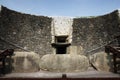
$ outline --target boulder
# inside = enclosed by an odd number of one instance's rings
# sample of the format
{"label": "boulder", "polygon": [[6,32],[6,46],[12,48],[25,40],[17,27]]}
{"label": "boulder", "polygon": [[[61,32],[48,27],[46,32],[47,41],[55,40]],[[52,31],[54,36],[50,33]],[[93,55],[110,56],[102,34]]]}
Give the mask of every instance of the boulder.
{"label": "boulder", "polygon": [[56,54],[58,55],[54,54],[48,54],[46,55],[45,55],[41,58],[40,63],[40,68],[44,70],[52,71],[57,72],[71,72],[82,71],[86,71],[88,69],[89,65],[89,61],[87,57],[83,55],[77,55],[63,54]]}
{"label": "boulder", "polygon": [[12,56],[12,69],[13,67],[12,71],[15,72],[32,72],[40,70],[39,69],[39,59],[40,59],[39,55],[33,52],[14,52],[14,54],[16,55]]}
{"label": "boulder", "polygon": [[94,68],[95,68],[99,71],[111,71],[111,64],[112,66],[111,60],[111,56],[104,52],[99,52],[94,54],[93,54],[89,56],[90,62]]}

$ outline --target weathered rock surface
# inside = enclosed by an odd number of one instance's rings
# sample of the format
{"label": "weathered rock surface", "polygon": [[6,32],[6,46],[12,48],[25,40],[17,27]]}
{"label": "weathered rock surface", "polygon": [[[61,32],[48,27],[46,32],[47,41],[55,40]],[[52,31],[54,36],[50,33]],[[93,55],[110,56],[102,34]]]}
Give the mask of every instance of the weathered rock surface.
{"label": "weathered rock surface", "polygon": [[15,54],[16,55],[12,56],[13,62],[12,60],[13,63],[12,64],[13,70],[11,71],[16,72],[32,72],[40,70],[39,69],[39,59],[40,59],[39,55],[33,52],[15,52]]}
{"label": "weathered rock surface", "polygon": [[80,55],[73,55],[67,54],[59,55],[49,54],[44,56],[43,56],[40,61],[41,61],[40,64],[40,68],[45,70],[59,72],[72,72],[79,71],[83,71],[87,70],[89,66],[89,62],[86,56]]}
{"label": "weathered rock surface", "polygon": [[84,49],[80,46],[70,46],[70,52],[69,50],[70,54],[73,54],[84,55],[83,50]]}
{"label": "weathered rock surface", "polygon": [[64,17],[53,17],[51,27],[52,41],[52,43],[56,42],[53,40],[55,40],[55,36],[68,36],[68,38],[67,38],[69,43],[73,42],[72,41],[72,30],[73,32],[72,28],[73,30],[72,26],[73,20],[72,18]]}
{"label": "weathered rock surface", "polygon": [[[32,51],[39,54],[44,55],[44,54],[48,54],[52,53],[52,48],[50,44],[51,44],[51,24],[52,18],[44,16],[37,16],[28,14],[24,14],[17,12],[14,11],[6,8],[2,6],[1,8],[0,17],[0,32],[3,32],[1,33],[0,34],[0,38],[4,38],[2,39],[4,40],[0,41],[0,49],[4,49],[2,50],[9,48],[18,49],[21,47],[23,49]],[[13,45],[15,46],[9,46],[11,45],[7,43],[6,45],[4,42],[7,41]],[[22,51],[24,50],[20,50]],[[18,47],[19,45],[19,48]]]}
{"label": "weathered rock surface", "polygon": [[[120,34],[120,11],[115,11],[109,14],[101,16],[90,18],[73,18],[55,17],[57,18],[42,16],[38,16],[20,13],[6,8],[1,6],[0,13],[0,50],[4,50],[10,48],[17,50],[23,51],[23,49],[26,50],[32,51],[36,53],[26,52],[15,52],[15,56],[12,57],[13,61],[13,65],[12,66],[15,72],[25,72],[34,71],[38,70],[39,66],[39,63],[41,68],[50,70],[51,71],[65,71],[63,72],[72,71],[83,71],[87,69],[89,64],[87,59],[84,55],[90,51],[100,47],[112,41],[114,37]],[[66,42],[71,43],[70,48],[67,48],[66,52],[72,54],[70,55],[53,55],[51,53],[55,54],[54,53],[56,52],[53,46],[51,46],[51,42],[55,44],[55,37],[58,36],[68,36],[66,40]],[[99,70],[102,71],[100,70],[108,71],[109,69],[109,62],[107,55],[103,53],[97,53],[95,54],[90,56],[90,60],[93,65]],[[44,55],[41,60],[40,55]],[[52,55],[47,55],[45,54],[50,54]],[[34,53],[40,54],[39,55],[38,55]]]}
{"label": "weathered rock surface", "polygon": [[92,55],[89,56],[90,62],[98,71],[110,71],[111,69],[111,61],[110,63],[111,56],[104,52],[100,52],[96,53]]}
{"label": "weathered rock surface", "polygon": [[120,21],[118,12],[120,11],[117,10],[109,14],[101,16],[90,18],[75,18],[73,19],[73,23],[72,27],[73,25],[72,41],[72,45],[78,46],[76,45],[81,45],[83,48],[84,53],[86,53],[96,48],[106,44],[112,41],[114,37],[115,36],[120,35]]}

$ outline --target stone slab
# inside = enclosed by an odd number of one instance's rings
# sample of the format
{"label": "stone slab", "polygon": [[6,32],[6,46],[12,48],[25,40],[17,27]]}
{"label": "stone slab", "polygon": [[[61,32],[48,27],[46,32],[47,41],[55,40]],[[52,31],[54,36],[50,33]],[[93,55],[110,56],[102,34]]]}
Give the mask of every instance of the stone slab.
{"label": "stone slab", "polygon": [[63,54],[61,55],[57,54],[59,55],[52,54],[48,54],[44,56],[43,56],[40,61],[41,61],[40,64],[40,68],[44,70],[56,72],[73,72],[82,71],[86,71],[87,70],[89,66],[89,62],[87,57],[82,55],[77,55]]}

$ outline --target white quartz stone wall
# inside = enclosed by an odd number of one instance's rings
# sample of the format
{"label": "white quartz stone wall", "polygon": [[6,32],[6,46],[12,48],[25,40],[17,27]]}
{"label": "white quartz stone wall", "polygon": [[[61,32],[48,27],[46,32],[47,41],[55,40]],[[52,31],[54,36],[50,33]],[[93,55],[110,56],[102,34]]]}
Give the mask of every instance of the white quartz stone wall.
{"label": "white quartz stone wall", "polygon": [[2,6],[0,4],[0,12],[2,10]]}
{"label": "white quartz stone wall", "polygon": [[51,28],[52,38],[52,43],[54,43],[55,38],[54,40],[55,36],[68,36],[68,42],[71,43],[72,39],[72,35],[73,27],[72,29],[73,19],[72,18],[64,17],[53,17],[53,19],[51,27],[52,29]]}
{"label": "white quartz stone wall", "polygon": [[118,10],[119,20],[120,18],[120,9],[118,9]]}

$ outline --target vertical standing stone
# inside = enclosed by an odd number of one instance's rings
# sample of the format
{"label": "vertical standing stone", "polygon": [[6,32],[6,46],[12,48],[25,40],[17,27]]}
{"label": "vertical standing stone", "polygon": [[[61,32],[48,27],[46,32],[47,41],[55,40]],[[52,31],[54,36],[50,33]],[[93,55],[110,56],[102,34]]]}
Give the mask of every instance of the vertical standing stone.
{"label": "vertical standing stone", "polygon": [[52,30],[51,28],[52,39],[52,43],[56,42],[53,40],[55,40],[55,36],[66,36],[67,34],[68,38],[69,39],[67,39],[70,44],[72,41],[72,27],[73,19],[72,18],[62,17],[53,17],[53,20],[51,26]]}

